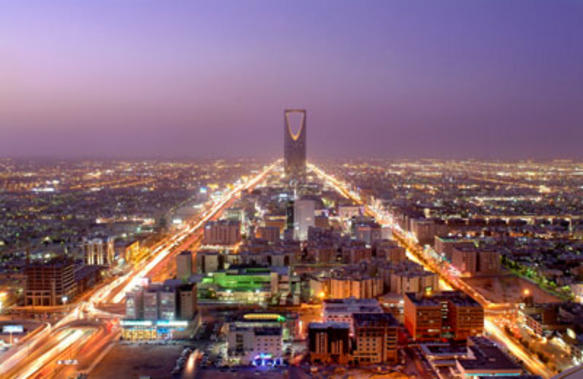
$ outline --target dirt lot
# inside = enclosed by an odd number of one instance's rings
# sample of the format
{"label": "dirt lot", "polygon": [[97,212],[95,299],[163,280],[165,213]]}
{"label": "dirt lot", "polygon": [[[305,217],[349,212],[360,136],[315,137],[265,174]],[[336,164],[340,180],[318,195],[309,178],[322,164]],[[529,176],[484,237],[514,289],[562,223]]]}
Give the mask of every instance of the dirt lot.
{"label": "dirt lot", "polygon": [[523,292],[526,288],[533,294],[535,303],[545,303],[560,302],[559,298],[545,292],[532,283],[524,279],[509,274],[490,277],[479,278],[468,278],[462,279],[473,287],[487,299],[496,303],[517,302],[521,300]]}
{"label": "dirt lot", "polygon": [[148,376],[153,379],[162,378],[171,378],[170,374],[175,365],[176,361],[183,349],[182,345],[129,345],[117,344],[89,375],[89,378],[105,378],[109,379],[114,378],[138,378],[141,376]]}

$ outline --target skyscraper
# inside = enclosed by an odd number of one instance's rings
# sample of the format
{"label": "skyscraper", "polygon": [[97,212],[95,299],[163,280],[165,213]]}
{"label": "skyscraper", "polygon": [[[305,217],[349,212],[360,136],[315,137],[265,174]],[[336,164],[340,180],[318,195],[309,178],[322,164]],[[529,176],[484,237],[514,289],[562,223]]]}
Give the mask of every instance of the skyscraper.
{"label": "skyscraper", "polygon": [[[306,168],[306,111],[302,109],[286,109],[284,112],[284,165],[286,175],[291,179],[300,179],[304,176]],[[299,114],[301,117],[299,123],[299,129],[294,132],[290,116],[293,114]]]}
{"label": "skyscraper", "polygon": [[294,202],[293,216],[294,220],[294,239],[302,241],[308,240],[307,239],[309,227],[313,227],[315,224],[315,201],[307,199],[301,199]]}

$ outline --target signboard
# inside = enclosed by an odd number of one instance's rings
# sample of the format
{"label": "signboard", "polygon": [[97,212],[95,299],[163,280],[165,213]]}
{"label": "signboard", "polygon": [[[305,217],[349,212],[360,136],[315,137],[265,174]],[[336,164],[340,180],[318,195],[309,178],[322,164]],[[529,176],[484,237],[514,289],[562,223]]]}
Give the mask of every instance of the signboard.
{"label": "signboard", "polygon": [[148,320],[121,320],[120,322],[121,326],[151,326],[153,325],[152,321]]}
{"label": "signboard", "polygon": [[160,320],[155,323],[159,327],[187,327],[188,325],[188,321],[170,320]]}
{"label": "signboard", "polygon": [[68,360],[59,360],[57,363],[60,365],[77,365],[79,361],[72,359]]}
{"label": "signboard", "polygon": [[23,333],[24,331],[24,330],[22,325],[5,325],[2,327],[2,331],[4,334],[9,333]]}

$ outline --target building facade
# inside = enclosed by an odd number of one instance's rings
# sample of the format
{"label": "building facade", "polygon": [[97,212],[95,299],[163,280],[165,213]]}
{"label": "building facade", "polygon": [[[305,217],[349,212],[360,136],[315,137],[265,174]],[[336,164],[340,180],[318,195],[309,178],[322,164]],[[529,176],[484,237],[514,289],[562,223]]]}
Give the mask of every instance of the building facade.
{"label": "building facade", "polygon": [[440,339],[463,340],[483,333],[484,313],[482,306],[470,297],[461,292],[455,291],[444,291],[427,295],[408,293],[404,295],[404,323],[412,338],[417,341],[435,341]]}
{"label": "building facade", "polygon": [[346,364],[351,360],[350,349],[349,324],[342,322],[327,322],[321,323],[313,322],[308,325],[308,345],[311,363],[331,364],[329,363]]}
{"label": "building facade", "polygon": [[239,243],[241,240],[241,225],[239,221],[227,220],[221,220],[217,221],[211,221],[206,223],[204,230],[204,244],[209,245],[233,245]]}
{"label": "building facade", "polygon": [[191,277],[193,273],[192,266],[192,253],[189,251],[182,251],[176,258],[176,278],[182,280],[187,280]]}
{"label": "building facade", "polygon": [[49,262],[35,263],[28,264],[24,270],[26,278],[25,304],[33,306],[52,306],[65,304],[73,299],[76,294],[76,284],[74,276],[74,264],[72,260],[62,259],[58,259]]}
{"label": "building facade", "polygon": [[293,213],[294,221],[294,239],[304,241],[308,239],[308,232],[309,228],[315,226],[315,201],[307,199],[302,199],[294,201],[294,209]]}
{"label": "building facade", "polygon": [[397,342],[398,322],[391,313],[354,313],[355,345],[353,355],[354,360],[359,364],[375,364],[385,362],[397,362]]}

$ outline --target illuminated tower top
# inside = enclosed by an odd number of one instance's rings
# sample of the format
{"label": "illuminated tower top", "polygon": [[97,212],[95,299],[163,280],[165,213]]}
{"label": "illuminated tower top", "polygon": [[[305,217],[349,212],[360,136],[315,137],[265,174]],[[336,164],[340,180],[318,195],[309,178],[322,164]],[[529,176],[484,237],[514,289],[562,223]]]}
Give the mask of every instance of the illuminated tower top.
{"label": "illuminated tower top", "polygon": [[[306,110],[302,109],[286,109],[284,112],[284,166],[286,175],[291,179],[301,180],[305,175],[306,167]],[[299,115],[299,124],[295,131],[294,130],[292,119],[293,115]]]}

